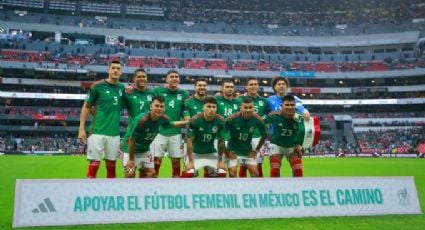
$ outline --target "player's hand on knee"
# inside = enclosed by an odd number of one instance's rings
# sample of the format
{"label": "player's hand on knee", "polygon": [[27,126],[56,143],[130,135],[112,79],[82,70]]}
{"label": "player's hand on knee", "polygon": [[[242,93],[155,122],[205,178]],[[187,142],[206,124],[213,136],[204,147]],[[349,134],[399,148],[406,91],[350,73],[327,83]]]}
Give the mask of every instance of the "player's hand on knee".
{"label": "player's hand on knee", "polygon": [[187,170],[194,169],[194,162],[193,161],[189,161],[185,166],[186,171]]}
{"label": "player's hand on knee", "polygon": [[294,153],[300,158],[302,158],[302,147],[300,145],[296,145],[295,147],[294,145]]}
{"label": "player's hand on knee", "polygon": [[130,160],[124,168],[125,175],[127,178],[131,178],[135,177],[135,171],[134,162]]}

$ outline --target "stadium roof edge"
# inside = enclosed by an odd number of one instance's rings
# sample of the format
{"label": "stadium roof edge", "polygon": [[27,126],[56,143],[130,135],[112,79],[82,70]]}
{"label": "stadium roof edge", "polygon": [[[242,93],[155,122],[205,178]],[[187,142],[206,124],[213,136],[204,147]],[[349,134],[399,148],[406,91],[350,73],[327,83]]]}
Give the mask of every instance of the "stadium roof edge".
{"label": "stadium roof edge", "polygon": [[263,46],[277,46],[300,47],[342,47],[365,46],[388,45],[393,44],[416,43],[420,36],[420,31],[415,31],[395,33],[379,34],[371,34],[355,36],[320,36],[316,37],[310,36],[280,36],[240,35],[219,34],[174,32],[164,31],[149,31],[121,29],[113,29],[86,27],[82,27],[62,25],[57,25],[33,23],[28,23],[5,21],[0,20],[0,25],[6,28],[13,29],[20,29],[30,31],[53,32],[59,31],[63,33],[75,33],[93,35],[123,35],[124,38],[130,40],[138,40],[164,42],[189,43],[218,44],[248,45]]}

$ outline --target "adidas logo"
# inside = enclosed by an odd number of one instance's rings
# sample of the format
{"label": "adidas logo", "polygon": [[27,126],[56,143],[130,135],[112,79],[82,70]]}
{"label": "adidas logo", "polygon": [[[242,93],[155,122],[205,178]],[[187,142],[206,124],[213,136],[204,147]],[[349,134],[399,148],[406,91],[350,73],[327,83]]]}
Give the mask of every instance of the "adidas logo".
{"label": "adidas logo", "polygon": [[53,204],[50,199],[51,198],[46,198],[37,206],[39,207],[34,209],[33,208],[32,213],[38,213],[42,212],[43,213],[52,212],[56,212],[56,210]]}

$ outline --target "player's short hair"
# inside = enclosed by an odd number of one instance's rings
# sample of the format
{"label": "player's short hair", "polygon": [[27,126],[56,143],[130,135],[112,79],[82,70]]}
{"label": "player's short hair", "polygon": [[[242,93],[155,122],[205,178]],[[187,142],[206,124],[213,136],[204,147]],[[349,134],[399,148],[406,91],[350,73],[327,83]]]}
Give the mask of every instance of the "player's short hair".
{"label": "player's short hair", "polygon": [[145,70],[146,69],[140,68],[136,69],[133,73],[133,77],[135,77],[136,76],[138,72],[142,72],[146,74],[147,74]]}
{"label": "player's short hair", "polygon": [[228,79],[224,80],[222,82],[222,87],[227,83],[232,83],[234,86],[234,82],[232,80]]}
{"label": "player's short hair", "polygon": [[118,60],[113,60],[108,63],[108,67],[109,67],[113,64],[117,64],[122,65],[122,63]]}
{"label": "player's short hair", "polygon": [[180,75],[178,71],[174,69],[169,69],[171,70],[167,71],[166,76],[168,76],[173,73]]}
{"label": "player's short hair", "polygon": [[194,85],[195,87],[199,81],[200,82],[203,81],[207,83],[207,80],[204,78],[197,78],[196,80],[195,78]]}
{"label": "player's short hair", "polygon": [[217,101],[215,97],[211,96],[206,96],[203,101],[203,104],[211,103],[212,104],[217,104]]}
{"label": "player's short hair", "polygon": [[245,84],[246,85],[248,85],[249,81],[254,80],[258,82],[258,78],[251,76],[247,78]]}
{"label": "player's short hair", "polygon": [[271,85],[274,92],[276,92],[275,87],[276,84],[280,81],[284,81],[286,84],[288,89],[290,86],[288,78],[286,78],[281,76],[277,76],[273,78],[271,82]]}
{"label": "player's short hair", "polygon": [[154,96],[152,99],[152,104],[155,100],[161,103],[165,103],[165,98],[162,96]]}
{"label": "player's short hair", "polygon": [[252,103],[253,103],[253,101],[251,97],[244,97],[242,101],[242,103],[247,103],[245,104]]}
{"label": "player's short hair", "polygon": [[283,97],[283,101],[295,101],[295,97],[292,95],[286,95]]}

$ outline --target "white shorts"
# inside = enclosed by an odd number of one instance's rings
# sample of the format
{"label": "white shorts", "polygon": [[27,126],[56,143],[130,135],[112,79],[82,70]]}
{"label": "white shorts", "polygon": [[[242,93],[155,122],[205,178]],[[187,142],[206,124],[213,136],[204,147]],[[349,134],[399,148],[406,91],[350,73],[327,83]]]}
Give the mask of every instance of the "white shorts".
{"label": "white shorts", "polygon": [[[216,170],[217,168],[218,159],[217,157],[217,153],[203,154],[201,154],[193,153],[193,158],[195,170],[203,169],[204,167],[208,167],[212,168]],[[188,159],[186,159],[186,164],[188,161]]]}
{"label": "white shorts", "polygon": [[[142,153],[136,153],[134,157],[134,163],[135,167],[141,170],[142,169],[153,169],[154,167],[154,158],[153,154],[149,151]],[[123,153],[123,160],[122,158],[123,168],[124,168],[127,164],[129,160],[129,153]]]}
{"label": "white shorts", "polygon": [[170,136],[165,136],[161,134],[158,134],[155,138],[150,147],[151,151],[152,151],[155,157],[164,157],[165,153],[167,152],[170,158],[182,158],[183,156],[181,148],[181,140],[182,142],[181,134],[178,134]]}
{"label": "white shorts", "polygon": [[227,163],[227,167],[229,168],[233,167],[237,167],[239,164],[244,165],[257,165],[257,161],[255,159],[247,157],[237,156],[237,158],[235,159],[228,159]]}
{"label": "white shorts", "polygon": [[99,161],[103,159],[114,161],[116,161],[119,157],[120,141],[120,137],[118,136],[109,136],[98,134],[92,134],[88,137],[87,142],[87,159],[90,160],[97,160]]}
{"label": "white shorts", "polygon": [[279,146],[275,144],[270,144],[270,149],[271,155],[283,155],[287,156],[291,155],[294,151],[294,148],[287,148]]}

